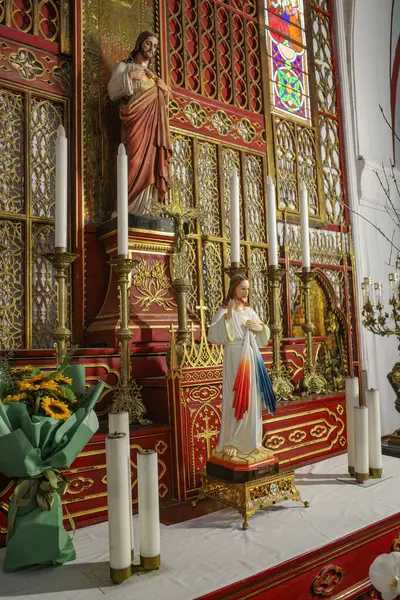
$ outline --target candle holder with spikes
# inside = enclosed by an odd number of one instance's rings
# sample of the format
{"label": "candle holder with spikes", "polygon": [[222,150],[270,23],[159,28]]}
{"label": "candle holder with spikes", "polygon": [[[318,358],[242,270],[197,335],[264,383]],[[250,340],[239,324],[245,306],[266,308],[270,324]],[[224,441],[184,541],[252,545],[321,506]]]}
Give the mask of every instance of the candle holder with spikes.
{"label": "candle holder with spikes", "polygon": [[146,408],[142,401],[139,387],[135,381],[131,381],[130,341],[132,334],[129,325],[129,276],[133,268],[139,261],[131,259],[125,255],[119,255],[115,258],[111,259],[110,264],[117,274],[118,278],[120,313],[120,327],[116,336],[120,343],[120,379],[115,391],[114,396],[113,404],[111,408],[111,412],[122,412],[127,411],[129,414],[130,422],[134,421],[143,425],[147,425],[153,422],[145,417]]}
{"label": "candle holder with spikes", "polygon": [[273,364],[270,375],[276,399],[280,401],[292,399],[294,391],[294,386],[290,380],[288,369],[282,365],[281,354],[281,344],[283,328],[282,323],[281,300],[281,281],[285,271],[278,265],[269,265],[267,273],[268,277],[270,291],[271,305],[271,315],[270,326],[273,348]]}
{"label": "candle holder with spikes", "polygon": [[55,272],[57,307],[56,314],[56,326],[54,333],[57,365],[61,364],[67,354],[71,341],[71,330],[67,327],[68,321],[68,305],[69,293],[68,272],[69,267],[76,259],[79,255],[68,252],[67,248],[60,247],[56,247],[54,252],[45,253],[44,257],[54,266]]}
{"label": "candle holder with spikes", "polygon": [[316,394],[323,394],[328,392],[328,385],[324,377],[318,373],[314,362],[313,353],[313,342],[312,344],[313,333],[315,328],[311,320],[311,282],[316,278],[316,273],[309,268],[302,267],[302,271],[297,272],[296,275],[301,281],[301,289],[304,302],[305,318],[302,328],[305,334],[306,342],[306,362],[304,368],[304,373],[302,382],[302,386],[305,394],[309,395]]}

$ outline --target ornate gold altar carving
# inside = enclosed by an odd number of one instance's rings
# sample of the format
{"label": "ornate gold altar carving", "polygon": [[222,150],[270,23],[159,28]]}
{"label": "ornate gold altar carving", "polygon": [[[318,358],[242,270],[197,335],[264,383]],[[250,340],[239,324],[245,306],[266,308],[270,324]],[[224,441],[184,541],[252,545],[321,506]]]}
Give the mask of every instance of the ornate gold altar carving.
{"label": "ornate gold altar carving", "polygon": [[132,294],[140,306],[144,311],[148,311],[153,303],[167,311],[177,306],[170,293],[171,282],[166,272],[166,265],[160,261],[149,261],[142,259],[132,275],[132,282],[136,289]]}
{"label": "ornate gold altar carving", "polygon": [[271,475],[240,484],[229,483],[223,480],[209,476],[205,473],[200,474],[202,483],[198,497],[193,503],[194,507],[202,497],[211,498],[226,505],[237,509],[243,518],[243,529],[248,529],[248,519],[252,516],[259,510],[286,500],[291,500],[302,502],[306,508],[309,505],[307,501],[303,501],[295,485],[294,471],[289,471],[278,475]]}
{"label": "ornate gold altar carving", "polygon": [[392,543],[391,550],[393,552],[400,552],[400,532],[399,535],[394,539]]}
{"label": "ornate gold altar carving", "polygon": [[335,590],[338,585],[343,581],[344,575],[344,570],[340,567],[332,564],[323,568],[319,574],[314,580],[312,584],[311,588],[311,592],[317,596],[327,597],[331,595]]}
{"label": "ornate gold altar carving", "polygon": [[[297,413],[296,417],[301,418],[301,427],[293,425],[289,426],[285,424],[286,417],[269,417],[266,423],[266,430],[262,441],[263,445],[273,450],[278,454],[281,466],[288,461],[284,458],[285,454],[299,448],[306,448],[310,450],[298,455],[299,459],[305,459],[311,456],[317,456],[322,452],[326,452],[328,448],[326,444],[322,451],[319,447],[321,442],[328,443],[331,449],[337,442],[342,446],[346,444],[346,440],[343,434],[345,427],[344,419],[336,413],[325,407]],[[284,448],[280,449],[288,440],[292,442]],[[343,439],[344,444],[340,441]]]}

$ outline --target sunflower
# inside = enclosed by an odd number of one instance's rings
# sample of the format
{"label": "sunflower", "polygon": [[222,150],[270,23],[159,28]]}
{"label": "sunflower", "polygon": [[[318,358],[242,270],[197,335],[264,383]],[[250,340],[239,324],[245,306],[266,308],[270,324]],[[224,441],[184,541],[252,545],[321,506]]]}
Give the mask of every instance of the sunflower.
{"label": "sunflower", "polygon": [[70,417],[71,413],[65,403],[48,396],[44,396],[41,402],[41,406],[47,415],[55,419],[61,420],[62,419],[66,419]]}
{"label": "sunflower", "polygon": [[35,391],[39,390],[41,386],[39,385],[35,385],[27,381],[17,381],[16,383],[20,391]]}
{"label": "sunflower", "polygon": [[34,376],[26,379],[23,381],[30,383],[34,383],[40,381],[44,378],[44,376],[41,372],[40,374]]}
{"label": "sunflower", "polygon": [[68,385],[71,385],[72,383],[72,379],[68,377],[66,377],[60,373],[54,379],[56,382]]}
{"label": "sunflower", "polygon": [[34,369],[34,367],[29,365],[28,366],[18,367],[10,370],[11,374],[19,374],[23,373],[32,372]]}
{"label": "sunflower", "polygon": [[4,403],[8,401],[13,402],[18,402],[27,398],[27,394],[25,393],[21,393],[19,394],[14,395],[10,395],[6,396],[3,400],[3,404]]}
{"label": "sunflower", "polygon": [[39,385],[38,389],[45,390],[54,391],[58,390],[58,385],[54,380],[50,380],[48,381],[43,382]]}

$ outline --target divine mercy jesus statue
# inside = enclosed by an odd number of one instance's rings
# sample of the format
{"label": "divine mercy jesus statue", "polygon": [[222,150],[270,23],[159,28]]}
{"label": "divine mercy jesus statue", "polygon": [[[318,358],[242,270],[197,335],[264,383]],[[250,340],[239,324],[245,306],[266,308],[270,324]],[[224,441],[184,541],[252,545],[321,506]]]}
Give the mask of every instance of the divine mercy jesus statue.
{"label": "divine mercy jesus statue", "polygon": [[267,346],[270,332],[268,327],[262,323],[255,311],[248,305],[249,283],[245,275],[237,274],[231,278],[229,290],[223,305],[216,313],[209,328],[208,339],[210,343],[224,344],[223,389],[222,414],[219,441],[213,456],[236,463],[253,463],[272,457],[274,453],[262,445],[262,413],[263,403],[271,414],[275,412],[276,401],[270,380],[258,347]]}
{"label": "divine mercy jesus statue", "polygon": [[158,47],[158,38],[153,32],[143,31],[138,37],[134,48],[126,60],[119,63],[114,70],[108,85],[108,92],[111,100],[120,102],[120,118],[122,122],[121,140],[125,147],[128,157],[129,213],[145,214],[154,201],[162,202],[167,191],[170,178],[170,163],[172,151],[167,112],[170,92],[166,84],[150,69]]}

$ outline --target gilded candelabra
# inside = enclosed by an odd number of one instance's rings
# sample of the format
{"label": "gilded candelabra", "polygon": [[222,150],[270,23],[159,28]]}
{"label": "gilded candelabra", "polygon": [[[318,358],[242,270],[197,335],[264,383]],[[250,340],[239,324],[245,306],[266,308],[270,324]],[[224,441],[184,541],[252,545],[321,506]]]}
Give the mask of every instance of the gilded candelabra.
{"label": "gilded candelabra", "polygon": [[79,255],[68,252],[67,248],[56,247],[54,252],[44,254],[45,258],[54,266],[55,270],[56,292],[57,300],[56,323],[56,327],[54,331],[57,364],[60,364],[66,356],[71,339],[71,330],[67,327],[68,321],[68,305],[69,293],[68,272],[69,267],[76,259]]}
{"label": "gilded candelabra", "polygon": [[270,265],[268,268],[268,275],[271,303],[271,311],[270,328],[272,337],[273,349],[273,365],[270,374],[273,387],[277,401],[291,399],[294,391],[294,387],[289,378],[289,373],[287,368],[282,365],[281,354],[281,342],[283,329],[282,325],[281,302],[281,281],[285,271],[277,265]]}
{"label": "gilded candelabra", "polygon": [[129,276],[133,268],[138,262],[123,255],[120,255],[110,261],[112,267],[118,275],[119,301],[120,307],[120,327],[116,336],[120,343],[120,379],[114,395],[113,404],[111,408],[112,412],[122,412],[126,411],[129,413],[130,421],[135,421],[143,425],[151,424],[150,420],[145,418],[146,409],[142,401],[139,388],[135,382],[131,380],[130,340],[132,335],[129,325],[129,309],[130,305],[129,296]]}
{"label": "gilded candelabra", "polygon": [[[372,277],[365,277],[362,284],[363,305],[362,314],[362,322],[364,327],[375,334],[385,337],[395,335],[400,343],[400,257],[396,262],[396,272],[389,273],[389,304],[391,307],[391,313],[384,311],[383,296],[383,286],[381,282],[372,283]],[[387,376],[390,383],[396,395],[395,406],[397,411],[400,413],[400,362],[396,362]],[[389,443],[393,445],[400,446],[400,428],[389,437]],[[375,293],[375,299],[373,295],[373,288]]]}
{"label": "gilded candelabra", "polygon": [[174,178],[171,183],[170,196],[170,202],[166,204],[162,204],[154,201],[150,208],[152,216],[164,216],[174,221],[175,229],[175,241],[171,267],[172,277],[172,287],[177,294],[178,312],[177,353],[180,361],[183,355],[183,347],[188,341],[190,337],[187,321],[187,294],[190,289],[190,282],[188,278],[189,266],[188,256],[186,250],[186,239],[187,229],[189,222],[198,217],[199,213],[198,209],[189,206],[185,206],[184,196],[180,187],[179,181]]}
{"label": "gilded candelabra", "polygon": [[327,393],[328,389],[327,382],[323,376],[317,372],[313,355],[313,345],[312,340],[313,336],[313,332],[315,328],[311,320],[311,282],[315,279],[316,275],[310,268],[304,268],[296,274],[301,282],[302,295],[304,300],[305,320],[302,326],[306,340],[306,360],[302,385],[303,389],[306,394],[318,394]]}

